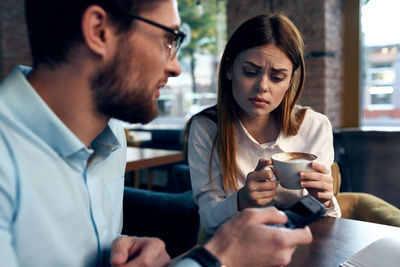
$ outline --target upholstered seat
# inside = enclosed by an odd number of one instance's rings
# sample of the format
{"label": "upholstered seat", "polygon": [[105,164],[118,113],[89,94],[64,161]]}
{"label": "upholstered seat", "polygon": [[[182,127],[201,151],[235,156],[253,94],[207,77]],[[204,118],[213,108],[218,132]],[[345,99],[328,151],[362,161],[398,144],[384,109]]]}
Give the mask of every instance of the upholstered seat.
{"label": "upholstered seat", "polygon": [[341,176],[339,166],[335,163],[331,167],[334,186],[334,192],[342,211],[342,217],[352,219],[395,226],[400,227],[400,210],[396,207],[378,197],[368,193],[354,192],[339,192],[341,184]]}
{"label": "upholstered seat", "polygon": [[124,213],[122,234],[137,236],[148,236],[157,237],[161,239],[165,242],[167,251],[171,257],[175,257],[183,253],[196,245],[199,222],[198,209],[192,198],[192,191],[190,190],[184,192],[176,193],[158,192],[137,188],[125,187],[123,209]]}
{"label": "upholstered seat", "polygon": [[396,130],[371,130],[359,128],[340,128],[333,131],[334,139],[335,161],[339,165],[341,176],[341,192],[362,192],[371,194],[382,199],[400,209],[400,171],[398,163],[400,156],[400,131]]}

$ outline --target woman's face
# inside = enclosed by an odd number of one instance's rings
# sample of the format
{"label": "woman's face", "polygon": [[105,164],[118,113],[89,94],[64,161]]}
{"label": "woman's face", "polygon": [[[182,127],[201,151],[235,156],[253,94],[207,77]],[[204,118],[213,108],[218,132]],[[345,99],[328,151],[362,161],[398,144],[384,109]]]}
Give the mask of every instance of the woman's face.
{"label": "woman's face", "polygon": [[281,102],[286,91],[290,87],[293,65],[289,59],[278,47],[273,44],[268,44],[255,47],[242,51],[235,59],[231,70],[231,74],[233,97],[244,112],[241,114],[241,118],[251,117],[268,116],[272,111],[278,107]]}

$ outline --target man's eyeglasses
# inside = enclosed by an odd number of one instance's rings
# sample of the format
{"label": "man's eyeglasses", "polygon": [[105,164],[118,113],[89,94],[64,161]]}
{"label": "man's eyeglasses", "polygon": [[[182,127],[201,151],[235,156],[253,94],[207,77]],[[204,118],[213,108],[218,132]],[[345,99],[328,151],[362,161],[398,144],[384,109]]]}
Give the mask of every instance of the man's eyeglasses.
{"label": "man's eyeglasses", "polygon": [[173,59],[176,55],[181,46],[181,45],[184,40],[186,36],[186,34],[180,30],[171,28],[158,23],[147,19],[137,15],[128,11],[124,11],[120,10],[112,9],[111,12],[116,12],[130,17],[134,19],[137,19],[162,29],[174,35],[174,39],[173,39],[172,43],[166,45],[169,50],[169,59]]}

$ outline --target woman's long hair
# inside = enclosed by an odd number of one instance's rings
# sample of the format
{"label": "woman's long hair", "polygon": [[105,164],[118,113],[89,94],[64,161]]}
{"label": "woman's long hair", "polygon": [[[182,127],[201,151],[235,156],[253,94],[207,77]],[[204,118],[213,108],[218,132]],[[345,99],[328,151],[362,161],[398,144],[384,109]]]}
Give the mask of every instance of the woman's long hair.
{"label": "woman's long hair", "polygon": [[[280,125],[285,136],[291,136],[296,135],[304,118],[306,109],[299,109],[295,110],[295,106],[300,96],[303,89],[305,78],[304,49],[304,44],[299,31],[295,25],[284,15],[278,13],[269,15],[260,15],[250,19],[245,22],[233,33],[226,46],[221,60],[218,77],[218,98],[217,103],[218,111],[217,134],[214,141],[210,158],[209,168],[210,180],[212,186],[211,168],[213,154],[216,146],[218,146],[218,154],[222,170],[223,183],[225,191],[229,190],[234,191],[238,191],[237,166],[237,145],[235,131],[235,125],[239,119],[239,115],[241,111],[233,96],[232,89],[232,82],[227,76],[228,70],[233,67],[233,64],[238,54],[245,50],[258,46],[272,44],[276,45],[289,59],[293,65],[292,80],[289,88],[286,92],[281,103],[272,113]],[[187,135],[191,121],[187,126]]]}

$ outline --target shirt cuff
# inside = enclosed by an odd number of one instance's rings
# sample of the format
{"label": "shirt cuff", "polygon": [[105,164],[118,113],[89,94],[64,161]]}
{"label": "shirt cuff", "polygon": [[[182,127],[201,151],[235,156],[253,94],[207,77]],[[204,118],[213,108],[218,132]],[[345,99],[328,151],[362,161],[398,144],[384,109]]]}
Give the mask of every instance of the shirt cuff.
{"label": "shirt cuff", "polygon": [[209,207],[205,208],[199,212],[201,225],[208,233],[215,233],[218,228],[224,223],[238,213],[237,199],[238,195],[237,191],[231,195],[227,198],[220,201],[213,207]]}
{"label": "shirt cuff", "polygon": [[337,197],[332,197],[332,206],[326,209],[325,216],[336,217],[341,217],[341,210],[336,198]]}
{"label": "shirt cuff", "polygon": [[185,258],[183,259],[176,264],[175,267],[202,267],[198,262],[191,258]]}

